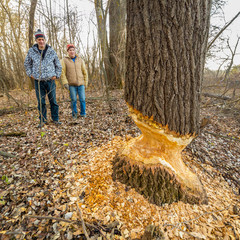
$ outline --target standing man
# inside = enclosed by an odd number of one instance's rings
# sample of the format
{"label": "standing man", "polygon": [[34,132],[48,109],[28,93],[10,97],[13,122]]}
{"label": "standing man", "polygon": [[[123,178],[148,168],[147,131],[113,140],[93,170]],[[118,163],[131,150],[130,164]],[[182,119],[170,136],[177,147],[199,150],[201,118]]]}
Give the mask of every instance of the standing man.
{"label": "standing man", "polygon": [[78,93],[80,104],[80,116],[82,117],[86,117],[86,113],[85,92],[85,87],[87,87],[88,83],[88,76],[85,64],[83,60],[77,55],[76,54],[75,47],[72,43],[67,45],[67,50],[68,56],[64,57],[61,61],[62,67],[62,74],[61,79],[64,86],[64,87],[70,91],[71,104],[72,110],[72,115],[74,119],[77,119],[77,95]]}
{"label": "standing man", "polygon": [[56,88],[55,79],[60,78],[62,69],[60,62],[56,53],[51,46],[47,45],[44,33],[39,29],[38,29],[35,35],[36,44],[32,46],[29,50],[24,63],[25,68],[28,76],[35,80],[35,89],[36,95],[38,102],[38,106],[40,123],[38,127],[42,127],[47,121],[47,112],[45,99],[47,93],[50,104],[51,114],[52,121],[56,124],[62,124],[59,121],[59,107],[56,100]]}

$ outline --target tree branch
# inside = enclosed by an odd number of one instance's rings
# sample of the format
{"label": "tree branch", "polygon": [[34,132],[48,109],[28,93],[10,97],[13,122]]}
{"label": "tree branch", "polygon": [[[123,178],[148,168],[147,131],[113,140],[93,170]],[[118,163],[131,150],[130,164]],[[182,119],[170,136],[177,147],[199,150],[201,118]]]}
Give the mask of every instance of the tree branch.
{"label": "tree branch", "polygon": [[87,232],[85,224],[83,219],[81,210],[78,205],[78,203],[76,203],[77,208],[80,216],[80,218],[82,225],[84,233],[87,239],[88,240],[90,240],[89,236]]}
{"label": "tree branch", "polygon": [[223,32],[227,27],[231,25],[231,24],[240,14],[240,12],[238,12],[233,19],[222,28],[219,32],[210,42],[207,47],[207,51],[208,51],[216,40]]}
{"label": "tree branch", "polygon": [[213,98],[225,100],[230,100],[231,98],[227,96],[218,95],[214,94],[206,93],[202,93],[203,96]]}
{"label": "tree branch", "polygon": [[6,157],[15,158],[16,156],[6,152],[2,151],[0,151],[0,155]]}

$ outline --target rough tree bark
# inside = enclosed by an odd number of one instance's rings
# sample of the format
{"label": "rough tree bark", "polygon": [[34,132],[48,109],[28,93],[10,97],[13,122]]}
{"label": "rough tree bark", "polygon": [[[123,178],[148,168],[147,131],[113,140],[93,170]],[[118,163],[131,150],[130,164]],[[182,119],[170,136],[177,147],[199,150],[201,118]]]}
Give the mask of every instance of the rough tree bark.
{"label": "rough tree bark", "polygon": [[29,48],[32,47],[33,43],[33,39],[34,25],[34,20],[35,12],[37,4],[37,0],[31,0],[31,3],[29,15]]}
{"label": "rough tree bark", "polygon": [[[5,82],[5,86],[2,88],[6,90],[4,91],[8,91],[9,89],[13,89],[17,84],[12,73],[11,69],[7,70],[9,71],[5,71],[3,70],[10,67],[11,65],[9,57],[5,57],[5,61],[1,61],[1,70],[2,74],[4,71]],[[1,19],[1,34],[3,46],[2,54],[1,59],[5,56],[10,56],[10,50],[7,43],[7,35],[5,29],[6,28],[5,25],[7,19],[6,18],[6,13],[3,11],[2,10],[0,15]]]}
{"label": "rough tree bark", "polygon": [[113,71],[113,77],[110,82],[110,88],[113,89],[118,89],[123,87],[124,73],[124,59],[125,53],[124,55],[125,45],[125,27],[126,5],[126,0],[111,0],[109,10],[109,27],[110,35],[109,33],[110,45],[110,60]]}
{"label": "rough tree bark", "polygon": [[[29,42],[29,48],[32,47],[33,43],[33,38],[34,26],[34,22],[35,12],[37,4],[37,0],[31,0],[31,3],[29,15],[29,36],[28,34]],[[34,85],[34,80],[31,78],[29,78],[29,88],[32,89],[33,89]]]}
{"label": "rough tree bark", "polygon": [[98,33],[101,49],[102,56],[102,60],[100,60],[104,63],[105,77],[106,88],[110,87],[109,86],[109,82],[111,81],[113,75],[112,68],[109,55],[109,48],[107,39],[106,22],[107,13],[109,8],[110,2],[110,0],[107,1],[107,6],[104,12],[102,0],[96,0],[94,2],[95,4],[95,8],[97,20],[98,29]]}
{"label": "rough tree bark", "polygon": [[179,1],[173,0],[143,0],[139,1],[127,0],[127,31],[125,99],[129,107],[130,113],[137,125],[142,130],[142,135],[127,142],[124,147],[120,150],[113,161],[113,178],[132,186],[152,202],[159,205],[180,200],[190,203],[207,203],[207,197],[203,187],[197,176],[187,168],[181,158],[181,151],[189,144],[199,131],[200,93],[209,28],[209,22],[211,6],[211,0],[198,0],[194,1],[184,0]]}

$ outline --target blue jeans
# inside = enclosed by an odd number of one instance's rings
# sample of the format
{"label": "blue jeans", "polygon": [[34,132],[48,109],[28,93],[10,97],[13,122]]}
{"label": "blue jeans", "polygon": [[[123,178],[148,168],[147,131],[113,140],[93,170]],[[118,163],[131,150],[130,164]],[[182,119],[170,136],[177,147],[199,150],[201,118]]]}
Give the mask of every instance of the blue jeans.
{"label": "blue jeans", "polygon": [[[40,81],[35,80],[35,88],[36,96],[38,101],[38,105],[39,115],[40,122],[46,122],[47,120],[47,112],[45,99],[47,93],[50,104],[51,113],[51,117],[53,121],[58,121],[59,119],[58,110],[59,112],[59,107],[56,100],[56,85],[54,80]],[[39,90],[40,88],[40,92]]]}
{"label": "blue jeans", "polygon": [[69,86],[71,102],[72,114],[73,116],[77,114],[77,95],[78,93],[80,104],[80,110],[81,108],[80,114],[81,116],[85,116],[86,115],[86,111],[85,94],[85,86],[83,85],[79,85],[81,86]]}

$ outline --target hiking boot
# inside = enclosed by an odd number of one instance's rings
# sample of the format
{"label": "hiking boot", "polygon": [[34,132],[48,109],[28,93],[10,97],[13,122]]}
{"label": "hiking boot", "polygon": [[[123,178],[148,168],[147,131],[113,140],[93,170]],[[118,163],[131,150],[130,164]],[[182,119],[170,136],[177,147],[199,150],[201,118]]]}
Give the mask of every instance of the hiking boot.
{"label": "hiking boot", "polygon": [[52,122],[56,125],[61,125],[63,123],[59,121],[54,121]]}
{"label": "hiking boot", "polygon": [[37,128],[42,128],[46,123],[47,122],[40,122]]}
{"label": "hiking boot", "polygon": [[77,114],[74,114],[73,117],[74,120],[78,119],[77,118]]}

